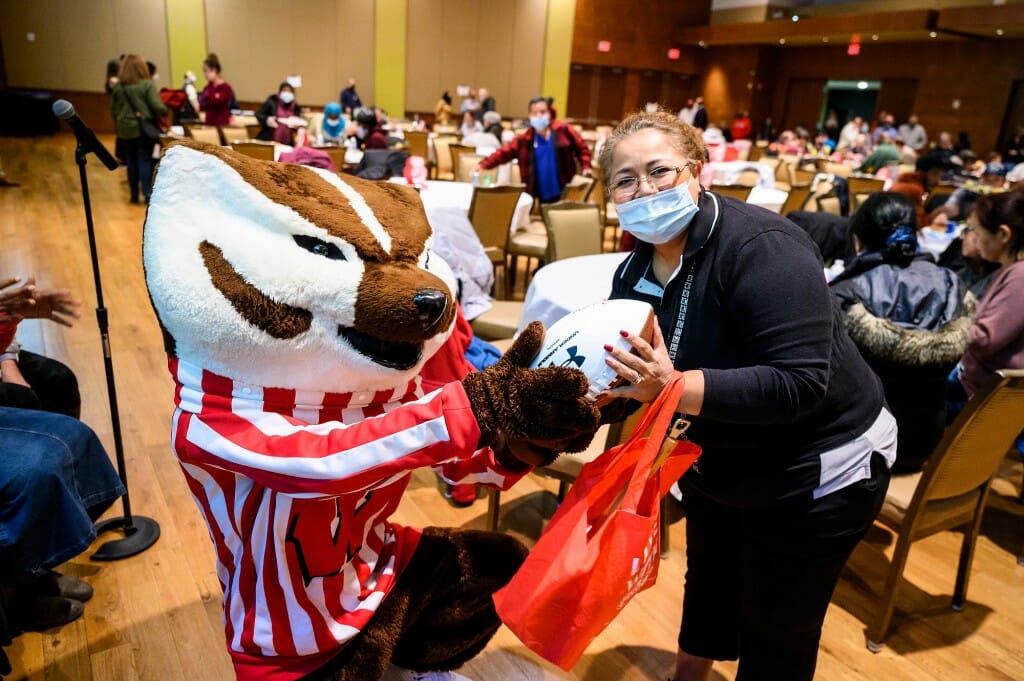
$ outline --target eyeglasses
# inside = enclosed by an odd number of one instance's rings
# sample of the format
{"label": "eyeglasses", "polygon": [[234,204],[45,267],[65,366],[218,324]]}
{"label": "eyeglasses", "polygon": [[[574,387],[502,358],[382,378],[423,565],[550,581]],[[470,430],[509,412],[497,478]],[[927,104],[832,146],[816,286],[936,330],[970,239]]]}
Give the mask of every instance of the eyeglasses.
{"label": "eyeglasses", "polygon": [[612,182],[609,191],[614,202],[621,203],[633,199],[639,191],[641,178],[646,178],[649,185],[660,191],[671,188],[675,183],[678,175],[690,166],[673,167],[665,166],[656,166],[645,175],[633,176],[622,176]]}

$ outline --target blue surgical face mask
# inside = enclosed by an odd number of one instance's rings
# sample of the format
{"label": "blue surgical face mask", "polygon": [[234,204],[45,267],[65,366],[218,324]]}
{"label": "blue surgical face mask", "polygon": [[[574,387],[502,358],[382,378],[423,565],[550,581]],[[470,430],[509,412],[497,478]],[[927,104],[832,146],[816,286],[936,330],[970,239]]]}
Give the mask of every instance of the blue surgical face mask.
{"label": "blue surgical face mask", "polygon": [[285,104],[289,104],[294,100],[295,96],[292,92],[286,91],[282,91],[279,95],[280,100]]}
{"label": "blue surgical face mask", "polygon": [[533,129],[540,132],[548,128],[550,124],[550,120],[549,116],[532,116],[530,119],[530,123]]}
{"label": "blue surgical face mask", "polygon": [[694,177],[689,182],[623,203],[615,206],[622,229],[631,233],[640,241],[657,245],[667,243],[685,232],[699,208],[693,200],[689,187]]}

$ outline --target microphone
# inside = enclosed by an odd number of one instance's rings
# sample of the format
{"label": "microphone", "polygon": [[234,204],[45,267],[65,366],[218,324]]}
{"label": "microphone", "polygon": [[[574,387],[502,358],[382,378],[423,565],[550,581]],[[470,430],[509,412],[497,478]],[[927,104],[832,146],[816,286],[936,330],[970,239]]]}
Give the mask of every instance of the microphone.
{"label": "microphone", "polygon": [[110,170],[117,170],[118,163],[87,125],[78,117],[72,104],[66,100],[58,99],[52,106],[52,110],[55,116],[66,121],[74,132],[78,143],[85,153],[93,152],[102,163]]}

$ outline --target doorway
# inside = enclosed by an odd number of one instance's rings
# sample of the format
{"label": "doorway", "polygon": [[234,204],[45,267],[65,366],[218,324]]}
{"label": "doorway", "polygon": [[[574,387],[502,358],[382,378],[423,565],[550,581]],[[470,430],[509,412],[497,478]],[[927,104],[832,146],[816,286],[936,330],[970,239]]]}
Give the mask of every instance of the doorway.
{"label": "doorway", "polygon": [[823,123],[829,111],[835,111],[840,127],[857,115],[865,121],[869,123],[873,120],[877,104],[881,82],[877,81],[829,80],[826,85],[826,93],[819,119],[819,125]]}

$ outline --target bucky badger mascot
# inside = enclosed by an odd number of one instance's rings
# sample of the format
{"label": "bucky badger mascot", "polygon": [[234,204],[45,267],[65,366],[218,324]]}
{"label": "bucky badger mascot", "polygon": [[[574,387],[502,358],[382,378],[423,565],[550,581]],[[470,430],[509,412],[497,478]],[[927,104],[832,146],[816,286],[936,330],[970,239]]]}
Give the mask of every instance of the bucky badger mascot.
{"label": "bucky badger mascot", "polygon": [[143,254],[148,289],[164,335],[175,387],[171,440],[191,491],[210,529],[222,588],[227,643],[238,679],[374,681],[388,673],[406,679],[465,679],[452,671],[482,650],[499,625],[490,596],[510,579],[526,553],[510,536],[482,532],[398,526],[389,522],[414,469],[429,466],[449,482],[479,482],[505,489],[557,451],[582,451],[597,427],[599,412],[585,398],[587,378],[575,369],[526,369],[542,342],[543,326],[532,324],[497,365],[424,395],[419,374],[425,363],[446,344],[456,317],[453,274],[430,250],[431,231],[415,191],[395,184],[369,182],[300,166],[258,161],[219,147],[189,142],[174,144],[161,160],[145,224]]}

